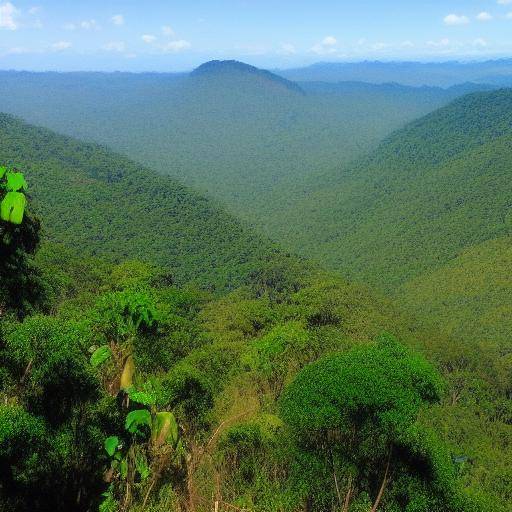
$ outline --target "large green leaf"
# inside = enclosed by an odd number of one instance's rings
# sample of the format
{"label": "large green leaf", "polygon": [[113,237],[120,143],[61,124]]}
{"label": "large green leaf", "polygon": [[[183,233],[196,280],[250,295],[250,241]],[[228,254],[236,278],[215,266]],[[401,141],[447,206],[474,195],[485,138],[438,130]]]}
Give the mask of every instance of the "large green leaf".
{"label": "large green leaf", "polygon": [[119,438],[116,436],[111,436],[107,438],[106,437],[104,444],[105,449],[108,454],[108,455],[112,457],[115,453],[117,448],[119,445]]}
{"label": "large green leaf", "polygon": [[16,192],[22,189],[26,190],[27,186],[23,173],[18,172],[7,172],[6,176],[7,178],[7,190],[9,191]]}
{"label": "large green leaf", "polygon": [[5,221],[15,224],[22,224],[26,203],[26,198],[23,193],[10,191],[6,194],[0,205],[0,218]]}
{"label": "large green leaf", "polygon": [[145,409],[139,409],[130,412],[127,416],[125,423],[125,427],[127,431],[133,434],[138,433],[142,433],[140,427],[146,426],[151,427],[151,416],[149,411]]}
{"label": "large green leaf", "polygon": [[7,168],[2,166],[0,166],[0,179],[4,176],[7,171]]}
{"label": "large green leaf", "polygon": [[172,412],[158,412],[155,417],[152,427],[152,440],[155,446],[160,446],[165,443],[175,446],[178,441],[178,424]]}
{"label": "large green leaf", "polygon": [[107,345],[103,345],[94,351],[95,352],[91,355],[90,362],[92,366],[97,367],[103,363],[112,356],[111,350]]}

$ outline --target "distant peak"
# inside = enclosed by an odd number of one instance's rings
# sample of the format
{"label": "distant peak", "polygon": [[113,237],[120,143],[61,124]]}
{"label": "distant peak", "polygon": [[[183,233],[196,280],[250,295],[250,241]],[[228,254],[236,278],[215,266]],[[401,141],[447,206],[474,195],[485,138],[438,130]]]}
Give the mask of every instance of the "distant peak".
{"label": "distant peak", "polygon": [[239,61],[233,60],[212,60],[201,65],[191,72],[191,76],[195,77],[208,76],[225,76],[241,74],[246,75],[252,75],[256,77],[263,78],[272,82],[277,83],[291,90],[304,94],[304,92],[298,84],[273,73]]}

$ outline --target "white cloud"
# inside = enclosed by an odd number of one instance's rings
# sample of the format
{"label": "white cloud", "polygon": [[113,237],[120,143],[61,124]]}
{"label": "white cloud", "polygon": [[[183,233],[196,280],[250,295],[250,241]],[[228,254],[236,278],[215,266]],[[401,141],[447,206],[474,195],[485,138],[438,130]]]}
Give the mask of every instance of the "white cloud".
{"label": "white cloud", "polygon": [[96,20],[92,19],[90,20],[85,20],[80,23],[80,27],[85,30],[98,30],[99,28],[98,24],[97,24]]}
{"label": "white cloud", "polygon": [[311,49],[312,52],[318,55],[331,54],[338,52],[336,47],[337,43],[337,39],[333,36],[326,36],[321,42],[314,45]]}
{"label": "white cloud", "polygon": [[446,25],[464,25],[469,23],[469,19],[466,15],[449,14],[443,20]]}
{"label": "white cloud", "polygon": [[76,25],[74,23],[67,23],[63,26],[64,30],[71,31],[77,30],[75,29],[77,28]]}
{"label": "white cloud", "polygon": [[32,6],[28,11],[29,14],[31,15],[35,15],[41,12],[42,8],[39,6]]}
{"label": "white cloud", "polygon": [[126,48],[126,46],[124,42],[120,41],[111,41],[107,43],[103,46],[103,50],[114,52],[124,52]]}
{"label": "white cloud", "polygon": [[501,5],[508,5],[512,4],[512,0],[498,0],[498,2],[497,3]]}
{"label": "white cloud", "polygon": [[67,41],[59,41],[51,45],[52,49],[56,51],[62,51],[68,49],[72,46],[71,42]]}
{"label": "white cloud", "polygon": [[18,28],[17,18],[20,12],[12,3],[8,2],[6,3],[0,4],[0,29],[15,30]]}
{"label": "white cloud", "polygon": [[293,55],[297,53],[296,47],[293,44],[289,43],[283,43],[280,47],[278,51],[279,54],[284,55]]}
{"label": "white cloud", "polygon": [[488,44],[486,40],[482,38],[478,38],[473,41],[473,46],[483,48],[488,46]]}
{"label": "white cloud", "polygon": [[449,46],[450,46],[450,41],[448,38],[444,38],[438,41],[429,41],[427,42],[427,46],[434,48],[445,48]]}
{"label": "white cloud", "polygon": [[112,16],[111,20],[113,24],[119,26],[124,25],[125,22],[124,17],[122,14],[118,14],[113,16]]}
{"label": "white cloud", "polygon": [[191,47],[191,43],[185,40],[177,40],[175,41],[171,41],[164,44],[160,46],[160,49],[165,52],[176,53],[189,49]]}
{"label": "white cloud", "polygon": [[409,40],[405,40],[407,41],[403,41],[400,45],[401,48],[413,48],[415,46],[413,42]]}
{"label": "white cloud", "polygon": [[372,45],[372,50],[377,51],[381,51],[387,48],[389,45],[383,42],[377,42]]}
{"label": "white cloud", "polygon": [[156,37],[154,35],[146,34],[141,37],[141,38],[145,43],[150,44],[156,41]]}
{"label": "white cloud", "polygon": [[331,36],[328,36],[323,39],[321,44],[324,46],[335,46],[337,43],[337,41],[335,37]]}
{"label": "white cloud", "polygon": [[162,33],[166,36],[170,37],[174,37],[175,35],[175,34],[174,30],[169,26],[167,25],[162,27]]}
{"label": "white cloud", "polygon": [[510,13],[507,13],[506,18],[508,19],[512,19],[512,12],[508,12]]}
{"label": "white cloud", "polygon": [[489,13],[484,11],[484,12],[479,13],[476,17],[477,20],[480,21],[489,21],[493,19],[493,16]]}

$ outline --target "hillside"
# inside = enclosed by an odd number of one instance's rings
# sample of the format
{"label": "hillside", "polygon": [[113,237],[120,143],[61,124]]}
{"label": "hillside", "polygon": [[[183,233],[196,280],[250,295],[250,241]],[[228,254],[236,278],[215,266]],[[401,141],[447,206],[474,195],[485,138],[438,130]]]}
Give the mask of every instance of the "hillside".
{"label": "hillside", "polygon": [[33,198],[36,211],[42,218],[46,239],[80,248],[81,255],[100,255],[116,261],[128,258],[135,258],[156,263],[171,269],[178,282],[193,280],[202,284],[222,288],[231,287],[242,282],[255,265],[276,252],[270,245],[223,211],[213,202],[193,192],[172,179],[160,175],[96,145],[83,143],[27,124],[10,116],[0,114],[0,162],[17,166],[25,172],[31,184],[30,194]]}
{"label": "hillside", "polygon": [[[290,222],[280,235],[290,247],[322,262],[355,280],[367,283],[403,298],[418,317],[435,324],[450,335],[488,339],[499,331],[497,339],[506,340],[507,328],[498,309],[505,311],[512,305],[511,287],[507,285],[504,276],[512,270],[504,252],[504,241],[512,229],[512,184],[510,177],[512,166],[512,89],[468,95],[394,133],[376,151],[356,164],[322,176],[303,198],[290,205],[283,214]],[[476,276],[460,280],[472,268],[482,279]],[[453,288],[457,280],[459,288]]]}
{"label": "hillside", "polygon": [[220,200],[239,216],[265,227],[274,222],[286,227],[287,220],[280,210],[291,200],[302,195],[314,176],[360,157],[376,146],[385,137],[408,122],[447,103],[476,86],[465,86],[446,90],[439,88],[409,88],[392,84],[377,86],[355,83],[335,87],[323,84],[295,84],[273,74],[242,63],[214,61],[203,65],[189,75],[114,73],[0,73],[0,110],[20,116],[30,122],[82,139],[106,144],[115,150],[162,173],[176,177],[185,183]]}
{"label": "hillside", "polygon": [[463,62],[458,61],[436,62],[382,62],[376,61],[335,63],[321,62],[303,68],[276,70],[276,73],[288,79],[300,82],[307,81],[337,82],[348,81],[359,81],[375,83],[397,82],[404,85],[415,86],[421,86],[425,85],[447,87],[466,82],[484,83],[508,86],[512,85],[512,59],[507,59]]}
{"label": "hillside", "polygon": [[512,286],[510,277],[512,272],[512,240],[509,235],[500,238],[492,239],[464,250],[454,259],[434,270],[411,280],[402,286],[397,295],[402,306],[431,327],[442,330],[452,339],[463,339],[467,342],[490,344],[498,342],[509,348],[512,329]]}

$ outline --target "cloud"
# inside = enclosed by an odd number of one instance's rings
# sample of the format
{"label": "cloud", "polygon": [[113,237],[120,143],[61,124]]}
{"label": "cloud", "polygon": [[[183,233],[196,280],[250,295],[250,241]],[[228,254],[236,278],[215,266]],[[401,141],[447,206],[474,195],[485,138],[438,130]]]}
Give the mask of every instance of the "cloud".
{"label": "cloud", "polygon": [[77,28],[76,25],[74,23],[67,23],[63,26],[64,30],[71,31],[77,30],[75,29]]}
{"label": "cloud", "polygon": [[146,34],[141,37],[141,38],[145,43],[150,44],[156,41],[156,37],[154,35]]}
{"label": "cloud", "polygon": [[0,29],[15,30],[18,28],[17,18],[20,12],[12,3],[8,2],[6,3],[0,4]]}
{"label": "cloud", "polygon": [[323,39],[321,44],[324,46],[333,46],[337,44],[337,41],[335,37],[331,36],[328,36]]}
{"label": "cloud", "polygon": [[498,2],[497,3],[501,5],[510,5],[512,4],[512,0],[498,0]]}
{"label": "cloud", "polygon": [[512,12],[510,12],[506,14],[506,18],[508,19],[512,19]]}
{"label": "cloud", "polygon": [[97,24],[96,20],[92,19],[90,20],[85,20],[80,23],[80,27],[85,30],[98,30],[99,28],[98,24]]}
{"label": "cloud", "polygon": [[119,52],[121,53],[125,51],[126,47],[125,43],[121,41],[111,41],[107,43],[103,46],[104,50],[112,52]]}
{"label": "cloud", "polygon": [[479,13],[476,17],[477,20],[480,21],[489,21],[493,19],[493,16],[489,13],[484,11],[484,12]]}
{"label": "cloud", "polygon": [[336,44],[337,46],[337,39],[333,36],[326,36],[321,42],[314,45],[311,49],[312,52],[320,55],[336,53],[337,51]]}
{"label": "cloud", "polygon": [[277,53],[278,53],[282,55],[293,55],[297,53],[296,47],[293,44],[289,43],[283,43],[280,47]]}
{"label": "cloud", "polygon": [[118,14],[113,16],[112,16],[111,20],[113,24],[119,26],[124,25],[125,22],[124,17],[122,14]]}
{"label": "cloud", "polygon": [[32,6],[28,11],[29,14],[31,15],[35,15],[41,12],[42,8],[39,6]]}
{"label": "cloud", "polygon": [[444,38],[438,41],[428,41],[426,45],[432,48],[445,48],[449,46],[450,46],[450,41],[448,38]]}
{"label": "cloud", "polygon": [[469,23],[469,19],[466,15],[449,14],[443,20],[446,25],[465,25]]}
{"label": "cloud", "polygon": [[52,44],[51,47],[53,50],[58,51],[62,51],[68,49],[72,46],[71,42],[67,41],[59,41],[57,42]]}
{"label": "cloud", "polygon": [[473,46],[483,48],[488,46],[488,44],[486,40],[482,38],[478,38],[473,41]]}
{"label": "cloud", "polygon": [[176,53],[187,50],[191,47],[191,43],[187,41],[182,39],[183,40],[177,40],[168,42],[164,44],[159,47],[162,51],[170,53]]}
{"label": "cloud", "polygon": [[170,37],[174,37],[175,35],[175,34],[174,30],[169,26],[167,25],[162,27],[162,33],[166,36]]}

